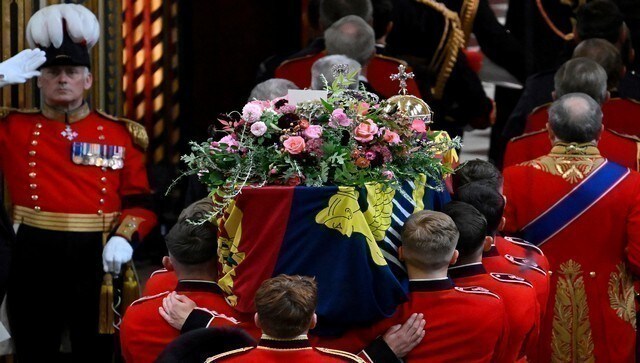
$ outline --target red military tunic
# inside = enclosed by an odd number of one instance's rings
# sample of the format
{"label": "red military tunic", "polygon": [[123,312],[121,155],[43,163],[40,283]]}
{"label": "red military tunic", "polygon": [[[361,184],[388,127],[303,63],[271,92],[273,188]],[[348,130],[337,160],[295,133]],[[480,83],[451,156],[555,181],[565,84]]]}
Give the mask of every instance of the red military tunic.
{"label": "red military tunic", "polygon": [[[541,363],[555,360],[570,361],[634,362],[635,341],[635,309],[633,283],[627,266],[637,273],[640,266],[640,175],[632,171],[628,175],[567,226],[540,246],[549,260],[551,276],[547,313],[542,322],[539,343],[539,356]],[[505,212],[507,233],[519,233],[523,228],[566,195],[606,161],[592,144],[569,145],[559,143],[552,149],[550,154],[520,165],[507,168],[504,173],[504,192],[508,201]]]}
{"label": "red military tunic", "polygon": [[175,287],[178,282],[177,276],[174,271],[169,271],[163,268],[155,271],[151,274],[149,280],[146,282],[142,296],[150,296],[159,294],[168,291],[172,291]]}
{"label": "red military tunic", "polygon": [[449,268],[449,274],[456,285],[461,287],[480,286],[498,294],[503,300],[507,316],[509,329],[508,349],[506,357],[509,362],[524,361],[525,351],[529,344],[534,345],[537,337],[540,319],[540,313],[535,291],[531,283],[522,278],[506,272],[493,273],[487,273],[481,263],[456,266]]}
{"label": "red military tunic", "polygon": [[[601,133],[601,138],[598,143],[598,147],[603,156],[612,161],[636,171],[640,170],[640,139],[634,136],[630,136],[617,133],[611,130],[606,129]],[[508,142],[503,162],[504,168],[531,160],[546,155],[552,146],[547,129],[526,134],[512,139]]]}
{"label": "red military tunic", "polygon": [[544,316],[549,292],[549,277],[547,271],[549,265],[545,256],[537,252],[537,247],[530,245],[536,249],[528,249],[506,239],[502,237],[496,236],[495,239],[496,243],[490,250],[483,253],[482,264],[488,272],[501,272],[513,274],[524,278],[532,284],[536,293],[541,315]]}
{"label": "red military tunic", "polygon": [[204,361],[208,363],[217,362],[238,362],[273,363],[288,362],[331,363],[354,362],[364,363],[365,361],[353,354],[341,351],[323,348],[318,348],[312,347],[305,334],[296,338],[287,340],[271,338],[269,336],[263,335],[259,342],[257,347],[252,347],[242,348],[214,356]]}
{"label": "red military tunic", "polygon": [[[402,64],[407,67],[406,72],[411,72],[411,68],[402,60],[391,57],[376,54],[370,61],[366,69],[366,74],[363,74],[367,79],[372,88],[384,98],[388,98],[398,94],[399,90],[399,83],[390,79],[390,75],[398,73],[398,66]],[[300,88],[307,88],[311,86],[311,69],[314,62],[328,54],[325,51],[318,53],[284,61],[275,71],[275,77],[287,79],[293,82]],[[417,97],[421,97],[417,84],[414,79],[407,79],[407,93]]]}
{"label": "red military tunic", "polygon": [[357,352],[387,330],[391,326],[404,323],[413,313],[423,313],[426,321],[426,337],[403,359],[408,362],[509,362],[505,355],[509,329],[503,301],[494,293],[481,287],[456,287],[450,278],[436,280],[410,280],[410,292],[409,301],[400,306],[392,317],[384,320],[371,327],[349,332],[342,337],[334,340],[322,339],[320,345],[353,352]]}
{"label": "red military tunic", "polygon": [[[637,121],[640,117],[640,104],[637,100],[621,98],[613,98],[602,104],[603,121],[603,125],[607,128],[623,134],[640,136],[640,122]],[[548,109],[551,104],[545,104],[535,109],[528,117],[524,133],[537,131],[544,128],[548,120]]]}
{"label": "red military tunic", "polygon": [[[134,362],[153,362],[166,346],[174,339],[179,336],[180,332],[169,325],[158,312],[163,300],[170,292],[165,292],[157,295],[145,297],[137,300],[127,309],[120,327],[120,339],[123,357],[127,363]],[[226,302],[220,288],[213,282],[198,280],[181,280],[175,289],[179,293],[185,295],[194,301],[200,307],[208,309],[211,315],[209,326],[225,326],[239,324],[234,318],[235,312]]]}
{"label": "red military tunic", "polygon": [[[47,106],[40,112],[15,111],[6,116],[0,123],[0,168],[4,171],[8,189],[12,200],[14,221],[40,228],[67,231],[110,231],[115,225],[122,224],[117,233],[130,240],[135,236],[143,238],[156,223],[156,215],[140,203],[140,199],[150,194],[144,161],[143,149],[146,145],[146,134],[141,126],[130,121],[120,120],[104,114],[90,111],[86,103],[67,115]],[[89,149],[98,148],[119,147],[123,150],[122,161],[111,166],[84,165],[73,162],[73,143],[84,143]],[[78,134],[71,140],[62,134],[66,130],[65,117],[67,117],[71,130]]]}

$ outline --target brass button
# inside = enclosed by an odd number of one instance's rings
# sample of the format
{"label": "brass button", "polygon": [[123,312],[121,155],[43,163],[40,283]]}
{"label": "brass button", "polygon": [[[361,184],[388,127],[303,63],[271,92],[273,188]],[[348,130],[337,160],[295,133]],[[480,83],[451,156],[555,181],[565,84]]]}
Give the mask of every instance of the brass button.
{"label": "brass button", "polygon": [[31,167],[35,167],[36,165],[36,163],[34,162],[29,162],[29,166]]}
{"label": "brass button", "polygon": [[593,271],[589,273],[590,277],[594,278],[595,276],[596,278],[596,273]]}
{"label": "brass button", "polygon": [[100,140],[105,140],[105,136],[103,135],[101,135],[97,138]]}
{"label": "brass button", "polygon": [[37,188],[37,184],[30,184],[30,189],[36,189]]}
{"label": "brass button", "polygon": [[134,217],[132,217],[132,221],[134,221],[135,223],[136,219],[135,217]]}
{"label": "brass button", "polygon": [[105,202],[105,200],[104,199],[100,199],[99,202],[100,204],[104,204]]}
{"label": "brass button", "polygon": [[100,180],[104,183],[108,182],[107,181],[107,178],[106,177],[102,177]]}
{"label": "brass button", "polygon": [[106,194],[107,193],[107,189],[106,188],[102,188],[101,191],[102,194]]}
{"label": "brass button", "polygon": [[101,125],[99,125],[97,128],[98,131],[101,131],[105,128]]}
{"label": "brass button", "polygon": [[35,211],[39,212],[41,209],[41,207],[39,206],[35,206],[34,209]]}
{"label": "brass button", "polygon": [[97,211],[98,215],[103,215],[103,210],[99,210]]}
{"label": "brass button", "polygon": [[136,224],[132,223],[128,223],[127,226],[127,227],[132,228],[136,227]]}
{"label": "brass button", "polygon": [[101,168],[103,172],[106,172],[107,171],[107,167],[104,166]]}
{"label": "brass button", "polygon": [[38,144],[37,140],[33,140],[31,143],[31,145],[35,146],[39,145]]}
{"label": "brass button", "polygon": [[41,123],[37,123],[36,126],[36,128],[41,129],[42,128],[42,124]]}
{"label": "brass button", "polygon": [[32,194],[31,199],[35,201],[38,200],[38,195],[33,195]]}
{"label": "brass button", "polygon": [[29,150],[29,154],[30,156],[34,156],[36,155],[36,151],[35,150],[31,150],[30,152]]}
{"label": "brass button", "polygon": [[553,273],[553,271],[549,270],[548,273],[548,274],[550,277]]}
{"label": "brass button", "polygon": [[29,172],[29,177],[34,178],[36,177],[36,173],[35,172],[31,172],[30,174]]}
{"label": "brass button", "polygon": [[33,134],[33,136],[39,136],[40,134],[40,132],[39,131],[35,131],[31,134]]}

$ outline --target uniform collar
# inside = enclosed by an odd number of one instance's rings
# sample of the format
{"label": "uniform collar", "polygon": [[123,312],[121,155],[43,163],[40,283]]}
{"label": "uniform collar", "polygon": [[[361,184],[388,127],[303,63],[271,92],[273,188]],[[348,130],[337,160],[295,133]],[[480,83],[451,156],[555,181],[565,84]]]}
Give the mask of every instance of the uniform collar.
{"label": "uniform collar", "polygon": [[482,274],[486,274],[486,271],[484,267],[481,262],[477,262],[479,263],[474,263],[457,266],[451,267],[449,268],[448,273],[451,278],[459,278],[473,276]]}
{"label": "uniform collar", "polygon": [[179,280],[177,286],[175,290],[181,292],[187,291],[192,292],[210,292],[218,294],[222,294],[222,290],[220,288],[216,283],[212,281],[200,280]]}
{"label": "uniform collar", "polygon": [[410,291],[415,292],[429,292],[446,290],[451,289],[454,287],[453,281],[447,277],[440,279],[413,279],[409,281],[409,287]]}
{"label": "uniform collar", "polygon": [[600,157],[600,153],[597,147],[595,142],[577,143],[555,142],[549,156],[555,156],[588,157]]}
{"label": "uniform collar", "polygon": [[91,111],[89,107],[87,102],[83,102],[83,104],[77,108],[73,110],[66,112],[49,105],[45,103],[42,109],[42,113],[45,117],[49,119],[58,121],[63,122],[73,123],[81,120],[85,118],[89,115]]}
{"label": "uniform collar", "polygon": [[263,334],[258,344],[258,348],[266,348],[272,350],[287,350],[287,351],[299,349],[310,349],[311,345],[308,339],[307,335],[300,335],[294,338],[286,339],[275,338],[267,335]]}

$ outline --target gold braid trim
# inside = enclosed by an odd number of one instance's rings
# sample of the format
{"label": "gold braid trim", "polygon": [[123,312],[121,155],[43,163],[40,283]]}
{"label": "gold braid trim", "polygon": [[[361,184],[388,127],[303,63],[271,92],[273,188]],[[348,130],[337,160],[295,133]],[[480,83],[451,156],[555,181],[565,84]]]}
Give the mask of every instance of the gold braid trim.
{"label": "gold braid trim", "polygon": [[561,176],[567,182],[574,184],[582,180],[604,163],[605,159],[601,157],[597,148],[591,143],[580,144],[572,143],[568,144],[564,143],[556,143],[549,154],[518,165],[529,166],[534,168],[557,176]]}
{"label": "gold braid trim", "polygon": [[558,278],[553,317],[551,347],[552,351],[551,362],[555,363],[568,362],[595,362],[594,351],[586,292],[580,264],[572,260],[570,260],[560,265],[560,274],[565,275]]}
{"label": "gold braid trim", "polygon": [[453,68],[457,60],[458,52],[464,47],[465,41],[465,37],[461,22],[458,13],[450,10],[443,4],[433,0],[415,0],[426,5],[441,13],[444,18],[444,27],[442,37],[430,64],[429,68],[437,74],[435,83],[431,89],[434,98],[438,100],[442,98],[444,89]]}
{"label": "gold braid trim", "polygon": [[632,325],[635,330],[636,328],[635,293],[633,280],[624,263],[616,265],[618,272],[611,272],[608,287],[608,294],[611,308],[615,311],[617,316],[626,322]]}
{"label": "gold braid trim", "polygon": [[472,31],[477,11],[479,4],[479,0],[464,0],[462,6],[460,10],[460,16],[462,29],[464,33],[464,46],[468,43],[470,35]]}

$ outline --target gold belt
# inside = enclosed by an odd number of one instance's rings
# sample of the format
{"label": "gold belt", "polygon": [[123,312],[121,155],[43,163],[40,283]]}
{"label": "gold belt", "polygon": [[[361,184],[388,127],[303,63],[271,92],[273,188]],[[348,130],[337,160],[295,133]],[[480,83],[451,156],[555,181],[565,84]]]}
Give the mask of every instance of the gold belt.
{"label": "gold belt", "polygon": [[77,232],[110,232],[115,225],[120,214],[120,212],[105,213],[101,215],[93,214],[81,214],[65,213],[38,211],[31,208],[20,206],[14,206],[13,213],[14,223],[23,223],[30,226],[38,228],[58,231]]}

